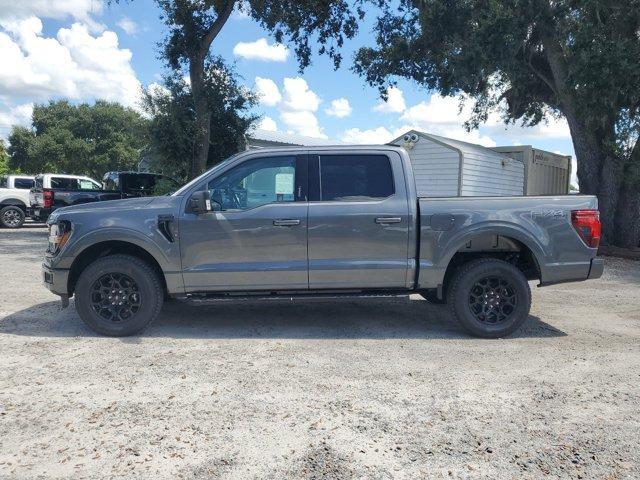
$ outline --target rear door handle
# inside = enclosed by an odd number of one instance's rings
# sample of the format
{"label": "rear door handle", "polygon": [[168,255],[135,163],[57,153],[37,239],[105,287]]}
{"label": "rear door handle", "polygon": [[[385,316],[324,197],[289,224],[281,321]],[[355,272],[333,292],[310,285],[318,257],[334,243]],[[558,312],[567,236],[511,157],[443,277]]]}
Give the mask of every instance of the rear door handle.
{"label": "rear door handle", "polygon": [[401,223],[402,219],[401,217],[378,217],[375,219],[375,223],[380,224],[388,224]]}
{"label": "rear door handle", "polygon": [[276,226],[296,226],[301,224],[299,223],[301,223],[299,219],[276,219],[278,220],[273,220],[273,225]]}

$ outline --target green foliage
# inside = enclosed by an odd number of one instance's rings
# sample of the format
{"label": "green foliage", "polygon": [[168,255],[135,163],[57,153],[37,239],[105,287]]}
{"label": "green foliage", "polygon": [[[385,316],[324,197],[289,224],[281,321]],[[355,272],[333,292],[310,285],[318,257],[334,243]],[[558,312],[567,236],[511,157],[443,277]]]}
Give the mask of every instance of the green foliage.
{"label": "green foliage", "polygon": [[[562,0],[551,2],[547,0],[468,0],[463,2],[448,0],[402,0],[400,10],[387,6],[376,25],[376,48],[362,48],[356,55],[354,70],[365,76],[368,82],[383,89],[397,77],[408,78],[445,95],[465,93],[475,100],[474,116],[467,125],[471,128],[486,120],[488,111],[499,106],[506,121],[520,120],[526,125],[535,125],[551,114],[567,114],[568,97],[574,100],[575,114],[586,121],[590,128],[603,132],[614,124],[617,133],[638,130],[640,78],[640,0]],[[624,147],[626,136],[617,138],[617,146]]]}
{"label": "green foliage", "polygon": [[32,129],[21,127],[14,127],[9,138],[10,168],[19,170],[26,173],[39,173],[43,172],[83,174],[99,179],[106,171],[136,169],[140,152],[146,143],[148,123],[139,113],[115,103],[98,101],[93,105],[85,104],[73,105],[64,99],[44,105],[35,105],[32,118]]}
{"label": "green foliage", "polygon": [[[162,87],[148,87],[143,94],[143,107],[150,117],[150,145],[148,155],[153,170],[163,173],[182,181],[188,178],[195,157],[197,128],[195,108],[190,86],[179,72],[174,72],[164,77]],[[225,66],[221,58],[208,59],[205,69],[205,93],[208,109],[211,113],[211,138],[207,166],[210,167],[231,155],[244,148],[244,135],[258,118],[248,112],[256,103],[256,98],[251,92],[239,85],[237,76],[233,70]]]}
{"label": "green foliage", "polygon": [[338,67],[342,59],[340,51],[346,39],[354,38],[358,30],[358,24],[364,17],[363,0],[348,1],[344,0],[249,0],[242,2],[238,0],[156,0],[162,12],[162,18],[170,30],[163,45],[163,54],[169,66],[174,69],[194,59],[202,50],[203,45],[208,52],[207,40],[213,29],[219,30],[225,22],[225,12],[236,6],[267,30],[272,32],[277,42],[288,42],[292,44],[301,69],[307,67],[311,62],[312,49],[310,43],[314,42],[318,44],[318,53],[328,55]]}
{"label": "green foliage", "polygon": [[9,156],[6,150],[4,140],[0,139],[0,175],[4,174],[9,173],[10,169],[9,168]]}

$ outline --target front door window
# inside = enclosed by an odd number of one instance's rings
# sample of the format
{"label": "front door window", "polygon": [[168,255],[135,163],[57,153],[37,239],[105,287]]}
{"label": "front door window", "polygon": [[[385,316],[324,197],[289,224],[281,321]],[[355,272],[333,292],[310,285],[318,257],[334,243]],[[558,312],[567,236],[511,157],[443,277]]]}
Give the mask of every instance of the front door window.
{"label": "front door window", "polygon": [[211,192],[212,200],[221,206],[222,211],[236,211],[249,210],[266,204],[275,203],[291,202],[295,201],[296,169],[296,158],[292,156],[260,158],[247,161],[209,182],[208,188]]}

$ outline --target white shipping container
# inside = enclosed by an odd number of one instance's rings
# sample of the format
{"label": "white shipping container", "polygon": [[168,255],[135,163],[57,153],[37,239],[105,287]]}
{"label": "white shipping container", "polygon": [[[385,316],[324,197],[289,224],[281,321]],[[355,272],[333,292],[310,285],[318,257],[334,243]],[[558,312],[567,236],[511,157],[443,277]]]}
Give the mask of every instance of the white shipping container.
{"label": "white shipping container", "polygon": [[531,146],[505,146],[492,148],[493,150],[506,155],[523,162],[525,167],[525,195],[559,195],[568,194],[570,190],[571,171],[572,165],[570,156],[561,155],[535,148]]}
{"label": "white shipping container", "polygon": [[524,195],[524,165],[522,161],[481,146],[412,130],[394,140],[389,144],[402,146],[408,151],[414,173],[418,195],[422,197],[489,196],[513,196]]}

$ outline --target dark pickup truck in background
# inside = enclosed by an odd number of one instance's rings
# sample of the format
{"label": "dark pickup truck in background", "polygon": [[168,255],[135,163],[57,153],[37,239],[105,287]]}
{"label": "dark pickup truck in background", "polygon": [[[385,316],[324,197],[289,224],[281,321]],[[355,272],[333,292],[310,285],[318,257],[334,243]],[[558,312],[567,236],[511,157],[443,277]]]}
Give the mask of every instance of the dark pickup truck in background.
{"label": "dark pickup truck in background", "polygon": [[41,174],[35,177],[35,184],[30,194],[31,216],[37,221],[45,221],[50,214],[58,208],[74,205],[111,200],[138,197],[162,195],[178,189],[180,184],[169,177],[160,174],[133,172],[109,172],[104,175],[102,185],[89,177],[57,174]]}

